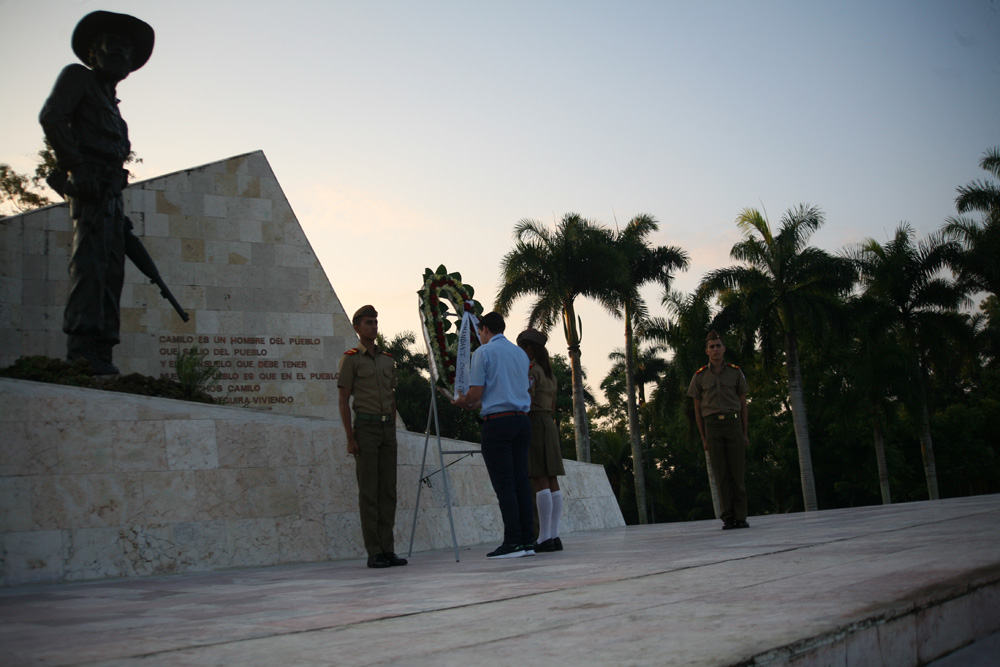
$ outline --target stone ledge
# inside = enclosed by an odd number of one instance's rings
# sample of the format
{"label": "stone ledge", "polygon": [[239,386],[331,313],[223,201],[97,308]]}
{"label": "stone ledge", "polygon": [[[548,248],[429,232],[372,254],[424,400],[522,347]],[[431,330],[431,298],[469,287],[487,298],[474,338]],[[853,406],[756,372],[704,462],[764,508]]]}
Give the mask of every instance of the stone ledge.
{"label": "stone ledge", "polygon": [[[3,553],[1,585],[60,582],[352,558],[364,555],[357,510],[357,485],[339,419],[279,414],[0,378],[1,426],[6,436],[0,443],[0,549]],[[502,522],[481,456],[460,459],[448,469],[456,533],[460,547],[501,540]],[[625,526],[602,466],[566,461],[562,533]],[[408,547],[425,436],[400,429],[396,542],[399,552]],[[414,551],[452,547],[443,485],[434,482],[421,492]],[[478,446],[448,440],[444,447],[468,449]]]}

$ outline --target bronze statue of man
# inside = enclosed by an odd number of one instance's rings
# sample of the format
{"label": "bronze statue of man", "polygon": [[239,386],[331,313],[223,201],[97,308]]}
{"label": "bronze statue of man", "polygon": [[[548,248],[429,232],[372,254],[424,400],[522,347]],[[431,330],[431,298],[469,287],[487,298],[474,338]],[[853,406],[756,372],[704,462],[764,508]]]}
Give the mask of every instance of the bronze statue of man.
{"label": "bronze statue of man", "polygon": [[97,10],[85,16],[76,27],[71,40],[73,51],[87,67],[72,63],[62,70],[41,112],[40,123],[67,180],[64,189],[74,227],[73,245],[69,264],[70,290],[64,313],[63,331],[68,335],[67,360],[87,359],[96,375],[118,374],[111,357],[113,346],[119,343],[121,293],[124,280],[125,240],[132,227],[124,212],[121,190],[127,185],[127,172],[123,167],[131,150],[127,127],[118,110],[117,83],[145,64],[153,51],[154,31],[148,24],[132,16]]}

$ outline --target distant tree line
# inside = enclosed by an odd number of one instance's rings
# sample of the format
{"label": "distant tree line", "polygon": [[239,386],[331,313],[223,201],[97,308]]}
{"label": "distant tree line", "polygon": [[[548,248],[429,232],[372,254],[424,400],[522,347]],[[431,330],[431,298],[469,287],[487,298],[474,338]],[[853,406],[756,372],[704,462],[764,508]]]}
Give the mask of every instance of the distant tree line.
{"label": "distant tree line", "polygon": [[[652,215],[638,215],[622,230],[614,230],[569,213],[552,229],[528,219],[515,226],[515,246],[501,261],[502,285],[494,307],[506,315],[519,297],[533,297],[528,325],[548,332],[560,324],[570,357],[555,356],[561,391],[558,412],[566,458],[603,463],[628,523],[706,519],[715,516],[714,487],[686,392],[692,374],[706,362],[704,335],[713,328],[724,335],[730,360],[741,365],[751,385],[747,480],[751,512],[761,514],[822,509],[1000,492],[1000,300],[1000,185],[985,178],[958,188],[955,216],[946,219],[939,231],[919,239],[910,225],[902,222],[887,241],[867,239],[832,253],[808,244],[826,220],[820,208],[804,204],[787,210],[775,226],[758,210],[747,208],[735,218],[743,237],[730,250],[734,265],[710,271],[691,295],[672,290],[674,273],[688,267],[688,253],[674,246],[655,246],[648,239],[659,227]],[[624,323],[624,347],[609,352],[614,365],[599,385],[606,402],[597,402],[586,382],[581,356],[582,323],[575,310],[576,297],[591,298]],[[412,366],[415,404],[399,411],[413,430],[423,430],[430,388],[421,372],[426,362]],[[440,403],[443,431],[451,437],[478,440],[478,425],[465,413],[451,415]],[[638,291],[644,284],[660,284],[665,315],[652,315]],[[1000,147],[986,151],[979,166],[1000,179]],[[413,335],[393,341],[405,359],[420,359],[406,349]]]}

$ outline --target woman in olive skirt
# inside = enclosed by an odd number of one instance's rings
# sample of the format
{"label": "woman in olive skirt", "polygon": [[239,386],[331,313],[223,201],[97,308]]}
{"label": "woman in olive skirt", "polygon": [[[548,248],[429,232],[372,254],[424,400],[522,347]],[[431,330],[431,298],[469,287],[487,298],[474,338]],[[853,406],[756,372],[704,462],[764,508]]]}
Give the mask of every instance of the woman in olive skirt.
{"label": "woman in olive skirt", "polygon": [[517,343],[527,354],[531,362],[529,369],[531,403],[529,414],[532,432],[531,447],[529,457],[529,474],[536,497],[536,505],[539,521],[539,530],[535,551],[540,552],[562,551],[563,547],[559,534],[559,524],[562,508],[562,495],[556,476],[565,475],[557,426],[553,418],[557,386],[546,347],[547,335],[534,329],[527,329],[517,337]]}

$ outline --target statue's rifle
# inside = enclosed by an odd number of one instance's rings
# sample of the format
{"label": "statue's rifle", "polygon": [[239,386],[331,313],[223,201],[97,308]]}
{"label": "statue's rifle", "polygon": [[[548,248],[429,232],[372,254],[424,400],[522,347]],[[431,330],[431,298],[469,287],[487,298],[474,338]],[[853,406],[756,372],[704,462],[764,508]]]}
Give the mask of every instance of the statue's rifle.
{"label": "statue's rifle", "polygon": [[[139,238],[132,231],[132,222],[126,217],[126,228],[124,234],[124,250],[126,255],[140,271],[150,279],[151,283],[158,287],[163,298],[167,299],[184,322],[189,321],[190,316],[181,306],[163,280],[153,260]],[[65,198],[73,196],[73,185],[68,179],[68,175],[66,171],[56,170],[46,178],[47,182],[52,189]]]}

